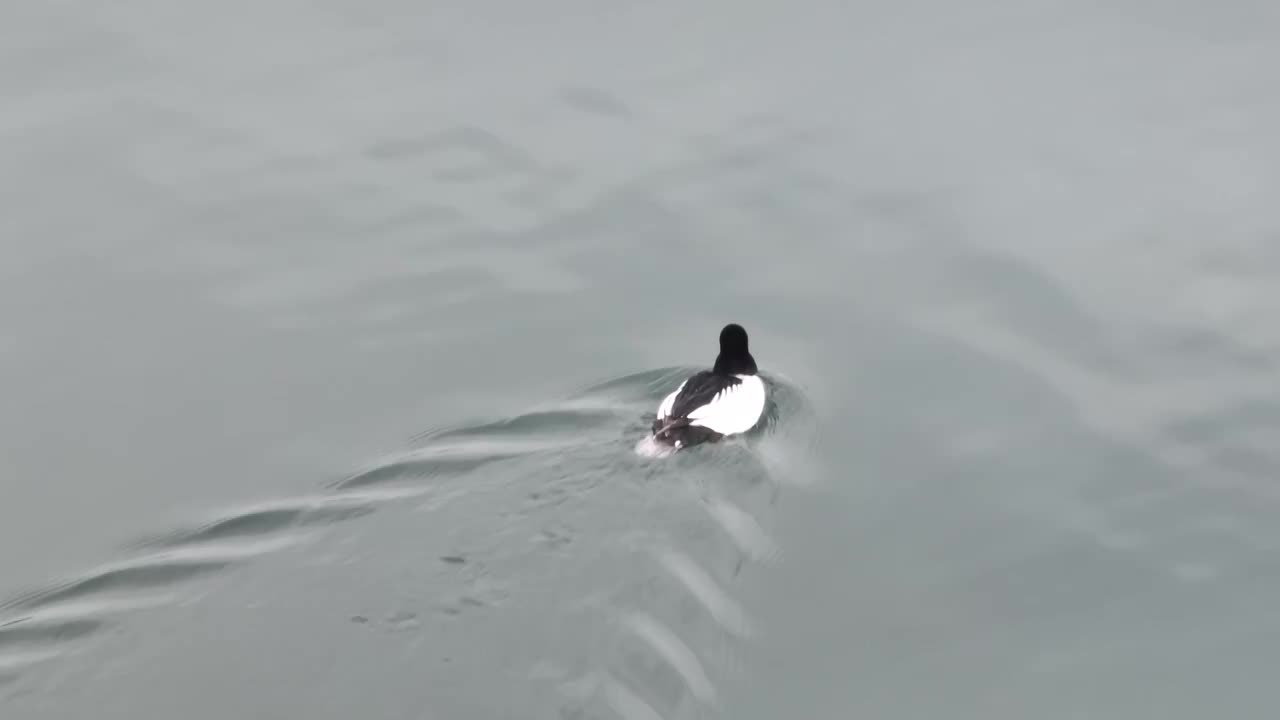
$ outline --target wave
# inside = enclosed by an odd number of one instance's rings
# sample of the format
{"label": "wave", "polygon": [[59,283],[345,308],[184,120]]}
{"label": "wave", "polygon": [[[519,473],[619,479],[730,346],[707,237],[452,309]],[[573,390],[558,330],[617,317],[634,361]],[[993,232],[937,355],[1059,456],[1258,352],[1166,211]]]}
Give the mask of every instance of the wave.
{"label": "wave", "polygon": [[[702,467],[700,508],[709,527],[718,528],[724,548],[733,556],[724,569],[675,544],[650,550],[651,566],[669,582],[671,590],[700,610],[719,634],[742,641],[755,632],[749,615],[727,588],[745,563],[775,561],[780,551],[758,518],[711,478],[734,478],[735,487],[770,487],[766,505],[777,500],[777,457],[806,446],[795,439],[813,437],[813,416],[799,387],[783,378],[767,378],[775,391],[760,430],[740,443],[722,443],[665,463],[651,464],[629,452],[637,437],[644,437],[654,405],[689,368],[670,367],[613,378],[578,389],[555,402],[510,417],[478,421],[421,433],[405,450],[383,458],[364,469],[324,484],[317,493],[236,507],[177,529],[145,536],[126,546],[126,558],[0,602],[0,694],[14,692],[34,671],[82,648],[104,631],[143,610],[180,601],[205,580],[281,550],[309,543],[328,528],[376,515],[380,508],[410,500],[443,503],[476,490],[484,470],[501,464],[590,455],[598,465],[617,467],[628,462],[649,473],[679,473]],[[717,706],[712,674],[693,645],[661,618],[656,609],[615,603],[613,627],[684,688],[676,694],[700,705]],[[579,701],[601,700],[625,717],[644,717],[641,707],[670,714],[673,702],[661,702],[642,681],[616,667]],[[570,480],[529,493],[530,509],[544,509],[587,486]],[[589,673],[606,672],[588,662]]]}

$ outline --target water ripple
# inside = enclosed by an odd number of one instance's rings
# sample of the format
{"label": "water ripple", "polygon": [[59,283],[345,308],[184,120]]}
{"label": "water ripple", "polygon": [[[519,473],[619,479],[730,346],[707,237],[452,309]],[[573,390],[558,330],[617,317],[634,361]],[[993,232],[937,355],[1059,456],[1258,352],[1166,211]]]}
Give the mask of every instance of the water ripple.
{"label": "water ripple", "polygon": [[710,574],[686,554],[671,549],[660,554],[659,561],[689,592],[692,596],[698,600],[710,616],[726,631],[738,637],[746,637],[752,634],[751,622],[745,610],[734,600],[725,591]]}
{"label": "water ripple", "polygon": [[[679,462],[647,466],[627,452],[629,441],[642,434],[653,405],[688,368],[664,368],[611,379],[577,390],[558,402],[510,417],[427,431],[416,437],[412,447],[329,484],[324,492],[236,507],[182,528],[146,536],[128,546],[129,557],[0,604],[0,685],[8,691],[30,671],[75,650],[135,612],[171,604],[189,594],[197,582],[271,554],[311,543],[327,528],[374,515],[380,508],[408,500],[424,501],[419,509],[432,509],[482,490],[485,482],[473,472],[492,464],[544,456],[553,464],[581,448],[592,447],[598,468],[527,491],[523,506],[510,514],[513,520],[583,496],[599,484],[601,475],[629,464],[648,473],[684,474],[703,458],[705,472],[725,474],[743,445],[728,443],[719,454],[691,453]],[[661,717],[686,695],[701,705],[714,708],[719,700],[706,657],[654,608],[613,606],[619,629],[625,630],[633,662],[637,652],[650,657],[644,672],[625,662],[606,673],[597,665],[587,668],[597,679],[594,692],[624,718]],[[725,636],[744,639],[753,633],[748,614],[726,589],[725,578],[689,548],[669,544],[652,557],[675,588]],[[756,518],[727,493],[701,488],[702,506],[738,558],[733,575],[744,562],[776,560],[780,551]],[[791,385],[781,381],[765,429],[750,441],[758,445],[785,434],[790,417],[804,418],[804,397]],[[441,564],[462,569],[476,565],[465,553],[440,552]],[[561,548],[573,538],[545,527],[539,536],[549,549]],[[443,609],[457,611],[480,595],[473,593]]]}
{"label": "water ripple", "polygon": [[628,615],[623,622],[624,626],[645,644],[676,672],[689,692],[700,702],[713,706],[718,704],[717,694],[704,666],[695,653],[675,632],[647,613],[637,612]]}
{"label": "water ripple", "polygon": [[[724,700],[719,685],[737,665],[742,651],[758,632],[749,612],[733,591],[733,584],[747,564],[766,566],[782,557],[779,544],[766,528],[766,516],[783,486],[805,486],[805,468],[792,466],[786,459],[814,449],[816,424],[812,409],[797,384],[771,376],[772,402],[763,429],[742,442],[728,442],[711,453],[679,453],[672,459],[642,465],[654,469],[645,481],[672,507],[648,512],[669,522],[676,517],[687,517],[687,532],[674,528],[660,540],[647,532],[637,532],[625,548],[649,557],[659,573],[640,588],[629,586],[615,593],[593,594],[579,609],[591,609],[611,619],[605,626],[617,633],[604,655],[591,655],[575,671],[562,669],[554,673],[562,700],[561,717],[675,718],[719,715]],[[673,369],[632,377],[624,391],[656,397],[688,369]]]}

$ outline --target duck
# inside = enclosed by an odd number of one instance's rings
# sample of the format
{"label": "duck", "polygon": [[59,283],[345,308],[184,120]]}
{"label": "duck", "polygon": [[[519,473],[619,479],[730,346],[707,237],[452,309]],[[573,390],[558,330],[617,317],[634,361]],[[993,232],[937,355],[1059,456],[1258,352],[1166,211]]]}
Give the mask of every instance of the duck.
{"label": "duck", "polygon": [[651,427],[652,439],[657,443],[679,450],[706,443],[715,443],[727,437],[745,433],[757,426],[765,411],[767,392],[766,386],[759,374],[756,362],[749,349],[749,339],[746,330],[736,322],[724,326],[719,335],[719,353],[711,369],[700,371],[683,380],[675,390],[666,395],[657,408]]}

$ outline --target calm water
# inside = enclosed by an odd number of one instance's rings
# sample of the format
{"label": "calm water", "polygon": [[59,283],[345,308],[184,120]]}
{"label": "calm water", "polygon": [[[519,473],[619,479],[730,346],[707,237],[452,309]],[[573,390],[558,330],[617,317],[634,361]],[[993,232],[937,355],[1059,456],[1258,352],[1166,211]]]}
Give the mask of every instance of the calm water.
{"label": "calm water", "polygon": [[[1273,2],[957,3],[410,2],[335,0],[201,3],[19,0],[0,9],[0,712],[6,720],[184,718],[1151,718],[1262,717],[1275,713],[1280,649],[1280,394],[1280,91],[1280,11]],[[632,452],[647,413],[687,369],[711,362],[720,325],[742,322],[775,386],[776,417],[760,438],[662,462]]]}

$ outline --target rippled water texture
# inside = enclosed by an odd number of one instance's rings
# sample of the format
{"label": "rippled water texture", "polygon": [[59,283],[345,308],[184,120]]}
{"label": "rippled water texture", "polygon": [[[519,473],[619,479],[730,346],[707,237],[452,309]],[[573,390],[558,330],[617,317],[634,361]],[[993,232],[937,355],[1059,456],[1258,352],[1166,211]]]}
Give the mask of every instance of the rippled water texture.
{"label": "rippled water texture", "polygon": [[[1278,705],[1273,668],[1280,667],[1277,457],[1280,246],[1280,97],[1274,89],[1280,19],[1275,3],[851,3],[371,2],[79,3],[21,0],[0,7],[0,713],[4,720],[183,718],[1124,718],[1268,717]],[[662,459],[635,450],[654,406],[688,371],[711,363],[723,323],[741,322],[777,391],[769,426],[753,437]]]}
{"label": "rippled water texture", "polygon": [[[469,714],[618,712],[628,717],[675,717],[721,708],[715,676],[735,670],[740,646],[754,634],[751,618],[730,590],[746,564],[770,565],[780,553],[767,527],[781,490],[811,481],[788,455],[811,456],[817,437],[813,414],[797,387],[775,378],[767,418],[757,433],[659,460],[633,452],[659,399],[693,368],[675,368],[609,380],[549,406],[505,419],[428,432],[405,451],[331,484],[326,492],[226,511],[206,523],[141,541],[128,559],[6,603],[0,609],[0,657],[19,699],[34,690],[21,680],[80,652],[79,668],[57,681],[66,689],[106,683],[99,700],[160,714],[171,701],[252,713],[263,698],[203,696],[234,675],[284,681],[279,657],[254,651],[238,656],[236,667],[192,677],[162,657],[202,651],[198,636],[235,638],[256,624],[318,622],[326,642],[358,632],[407,637],[395,663],[436,679],[394,689],[399,700],[450,716]],[[160,608],[144,624],[181,626],[181,633],[162,632],[121,666],[119,640],[102,639],[138,610]],[[175,671],[155,697],[141,698],[114,687],[120,672],[152,679]],[[239,578],[186,605],[204,576],[241,569]],[[289,705],[324,714],[324,705],[342,701],[315,687]],[[333,662],[325,650],[303,645],[289,655]],[[245,651],[272,633],[269,629],[229,641]]]}

